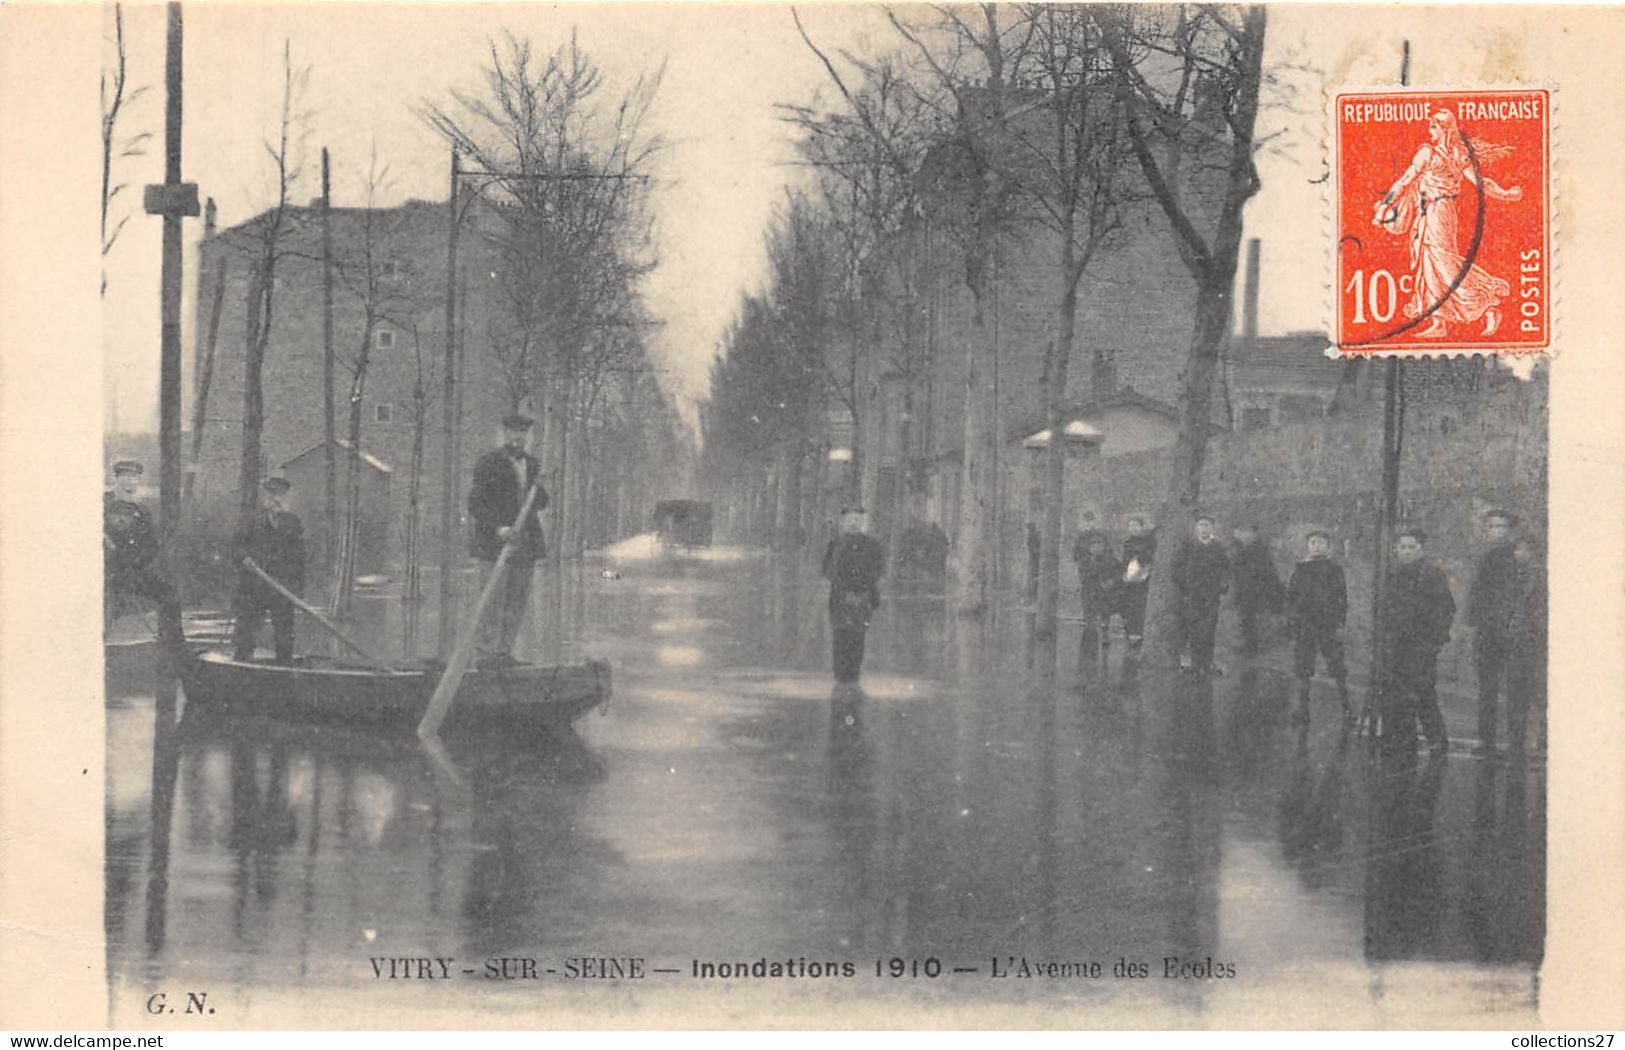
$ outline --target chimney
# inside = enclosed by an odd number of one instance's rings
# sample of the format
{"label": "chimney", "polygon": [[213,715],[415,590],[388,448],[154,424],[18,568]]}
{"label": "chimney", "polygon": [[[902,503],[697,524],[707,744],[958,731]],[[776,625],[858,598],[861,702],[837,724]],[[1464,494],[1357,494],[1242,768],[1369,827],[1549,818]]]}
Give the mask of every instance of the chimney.
{"label": "chimney", "polygon": [[1261,241],[1257,237],[1247,241],[1247,253],[1244,286],[1243,322],[1242,333],[1245,339],[1256,339],[1258,335],[1258,306]]}

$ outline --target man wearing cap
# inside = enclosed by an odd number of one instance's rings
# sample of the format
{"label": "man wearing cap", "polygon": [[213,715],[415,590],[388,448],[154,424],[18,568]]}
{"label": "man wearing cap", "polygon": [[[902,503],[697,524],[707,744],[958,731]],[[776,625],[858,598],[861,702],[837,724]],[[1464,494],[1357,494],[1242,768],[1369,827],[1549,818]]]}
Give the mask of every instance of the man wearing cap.
{"label": "man wearing cap", "polygon": [[1191,670],[1202,674],[1211,673],[1217,623],[1221,602],[1228,589],[1231,569],[1229,556],[1216,536],[1213,516],[1202,512],[1195,517],[1193,534],[1176,554],[1172,567],[1172,579],[1177,596],[1182,645],[1189,654]]}
{"label": "man wearing cap", "polygon": [[157,572],[159,542],[150,514],[135,496],[143,471],[142,463],[132,460],[120,460],[113,466],[114,486],[104,494],[104,631],[110,628],[117,616],[122,598],[133,595],[158,603],[172,593],[171,585]]}
{"label": "man wearing cap", "polygon": [[291,484],[285,477],[271,476],[261,483],[261,508],[250,525],[237,533],[234,548],[240,569],[234,602],[234,659],[245,663],[253,658],[257,631],[268,613],[273,627],[276,663],[283,665],[292,664],[295,645],[294,604],[254,573],[241,566],[242,559],[250,558],[268,575],[294,594],[302,593],[305,581],[306,555],[301,518],[288,510]]}
{"label": "man wearing cap", "polygon": [[833,670],[837,685],[851,685],[858,681],[864,655],[865,635],[874,610],[880,603],[878,583],[884,570],[885,556],[881,543],[865,534],[867,522],[865,509],[859,506],[848,506],[841,511],[838,536],[830,541],[823,556],[822,571],[830,583],[828,605],[832,629]]}
{"label": "man wearing cap", "polygon": [[[1402,726],[1410,725],[1406,700],[1414,700],[1414,711],[1434,755],[1442,756],[1448,745],[1445,724],[1436,699],[1437,655],[1450,636],[1450,627],[1457,609],[1444,571],[1423,559],[1427,534],[1417,526],[1402,526],[1395,532],[1394,561],[1383,586],[1381,635],[1386,673],[1384,715]],[[1414,735],[1400,743],[1414,748]]]}
{"label": "man wearing cap", "polygon": [[1507,661],[1511,646],[1510,623],[1516,601],[1516,565],[1513,553],[1513,532],[1519,522],[1515,514],[1496,508],[1484,516],[1488,548],[1478,561],[1467,604],[1465,621],[1474,631],[1474,655],[1479,697],[1478,716],[1478,733],[1481,752],[1493,751],[1497,739],[1500,695],[1505,684]]}
{"label": "man wearing cap", "polygon": [[[515,412],[502,419],[502,444],[482,455],[476,463],[468,503],[472,523],[471,552],[482,563],[483,578],[489,580],[504,547],[511,539],[514,547],[508,559],[505,580],[480,625],[479,662],[482,667],[511,666],[519,662],[511,655],[526,609],[535,562],[545,554],[541,513],[549,501],[541,482],[541,464],[525,447],[534,420]],[[531,511],[516,537],[512,529],[532,485],[538,489]]]}

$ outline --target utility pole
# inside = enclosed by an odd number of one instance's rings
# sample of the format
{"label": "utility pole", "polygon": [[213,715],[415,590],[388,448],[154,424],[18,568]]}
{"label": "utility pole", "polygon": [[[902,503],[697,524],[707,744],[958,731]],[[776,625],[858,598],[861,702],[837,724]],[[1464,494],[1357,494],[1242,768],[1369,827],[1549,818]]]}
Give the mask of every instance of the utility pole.
{"label": "utility pole", "polygon": [[333,294],[334,288],[329,152],[325,146],[321,154],[322,198],[323,282],[323,344],[324,348],[323,381],[325,460],[325,496],[323,534],[323,552],[325,576],[332,578],[335,567],[335,535],[338,519],[336,426],[333,388],[335,367]]}
{"label": "utility pole", "polygon": [[[1404,395],[1402,379],[1402,362],[1394,355],[1385,360],[1381,498],[1377,528],[1372,605],[1372,653],[1368,691],[1366,728],[1374,736],[1386,735],[1388,728],[1381,723],[1382,698],[1387,672],[1387,655],[1383,644],[1382,631],[1386,613],[1383,596],[1398,513],[1401,459],[1404,423]],[[1402,44],[1401,86],[1409,86],[1410,44],[1406,39]]]}
{"label": "utility pole", "polygon": [[[145,213],[162,216],[160,412],[160,546],[173,584],[174,543],[181,504],[181,449],[180,445],[181,377],[180,316],[182,285],[181,218],[200,215],[198,185],[181,181],[183,36],[181,4],[172,2],[167,5],[165,145],[165,182],[145,187]],[[156,703],[160,728],[166,728],[174,722],[176,684],[185,654],[178,595],[161,604],[159,611],[160,656],[156,681]]]}
{"label": "utility pole", "polygon": [[448,229],[444,347],[442,472],[441,545],[439,592],[439,624],[438,653],[442,659],[448,659],[455,643],[452,573],[452,545],[455,519],[456,483],[454,455],[459,424],[456,401],[457,387],[456,334],[457,251],[460,222],[458,195],[460,164],[458,149],[453,144],[451,151],[448,204]]}

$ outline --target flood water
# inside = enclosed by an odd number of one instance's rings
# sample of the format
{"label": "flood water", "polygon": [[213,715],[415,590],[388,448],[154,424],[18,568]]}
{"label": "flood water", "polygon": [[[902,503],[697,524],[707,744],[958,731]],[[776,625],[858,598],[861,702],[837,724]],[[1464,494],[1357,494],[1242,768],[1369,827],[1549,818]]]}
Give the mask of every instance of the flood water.
{"label": "flood water", "polygon": [[[135,1026],[153,993],[207,988],[209,1007],[274,1025],[265,1003],[363,1002],[429,1011],[487,1006],[521,1026],[539,1009],[632,1016],[641,1003],[711,1003],[729,995],[991,1009],[1057,1003],[1072,1023],[1515,1026],[1533,1020],[1545,911],[1545,779],[1542,767],[1452,755],[1441,763],[1383,761],[1341,727],[1328,689],[1306,734],[1287,724],[1291,681],[1269,667],[1235,661],[1215,681],[1108,666],[1080,668],[1073,626],[1054,679],[1029,673],[1024,616],[1012,611],[974,630],[945,613],[941,595],[888,596],[871,631],[861,697],[832,691],[822,588],[814,567],[739,549],[657,559],[641,540],[565,580],[539,576],[521,655],[548,661],[604,656],[614,664],[614,699],[548,748],[427,756],[414,740],[265,723],[183,725],[155,764],[152,692],[143,673],[108,701],[107,930],[113,1022]],[[398,598],[364,597],[357,615],[377,643],[407,644]],[[390,979],[378,959],[451,958],[448,980]],[[795,976],[695,977],[702,964],[750,964],[787,963]],[[536,959],[536,978],[488,979],[486,962]],[[582,956],[641,978],[574,980]],[[432,651],[435,616],[424,612],[412,647]]]}

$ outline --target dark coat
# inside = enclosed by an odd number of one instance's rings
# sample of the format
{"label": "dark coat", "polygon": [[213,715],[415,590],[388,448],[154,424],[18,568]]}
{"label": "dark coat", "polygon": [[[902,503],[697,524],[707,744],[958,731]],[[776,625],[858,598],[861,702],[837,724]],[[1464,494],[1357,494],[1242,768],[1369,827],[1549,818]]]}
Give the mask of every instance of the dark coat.
{"label": "dark coat", "polygon": [[1193,538],[1185,542],[1176,554],[1172,568],[1173,583],[1182,600],[1202,606],[1217,605],[1229,588],[1230,559],[1222,543],[1215,539],[1205,544]]}
{"label": "dark coat", "polygon": [[111,550],[104,543],[104,568],[109,575],[117,576],[147,570],[157,557],[159,546],[156,531],[149,513],[140,503],[122,499],[112,492],[105,492],[104,497],[104,538],[111,543]]}
{"label": "dark coat", "polygon": [[1281,582],[1267,544],[1260,538],[1248,544],[1237,546],[1232,557],[1232,581],[1234,602],[1241,607],[1276,612],[1280,610],[1283,596]]}
{"label": "dark coat", "polygon": [[[476,463],[468,501],[468,509],[472,520],[471,553],[483,561],[496,561],[505,543],[498,536],[498,530],[513,525],[521,509],[528,489],[521,486],[513,457],[505,448],[496,448],[482,455]],[[535,560],[546,555],[541,512],[548,504],[548,495],[540,483],[541,465],[537,459],[527,453],[520,453],[527,480],[536,484],[538,490],[529,519],[525,523],[511,558],[525,560]]]}
{"label": "dark coat", "polygon": [[1466,623],[1478,630],[1481,641],[1500,641],[1506,639],[1517,593],[1515,559],[1512,552],[1512,544],[1508,543],[1493,548],[1484,554],[1478,562],[1467,605]]}
{"label": "dark coat", "polygon": [[1393,654],[1401,655],[1434,655],[1450,638],[1450,628],[1456,613],[1456,606],[1445,573],[1433,564],[1421,561],[1408,565],[1394,565],[1386,578],[1383,602],[1383,640]]}
{"label": "dark coat", "polygon": [[832,618],[840,626],[857,626],[859,621],[866,625],[870,614],[880,603],[878,584],[885,567],[884,549],[878,541],[864,534],[839,535],[827,545],[822,564],[823,575],[830,581],[829,607]]}
{"label": "dark coat", "polygon": [[1087,542],[1081,537],[1073,546],[1072,557],[1077,566],[1082,596],[1082,608],[1085,614],[1108,615],[1115,611],[1119,594],[1123,585],[1124,564],[1105,550],[1095,556],[1089,553]]}
{"label": "dark coat", "polygon": [[[277,512],[273,514],[260,513],[247,531],[239,530],[234,539],[234,550],[239,561],[245,557],[253,559],[263,571],[295,594],[302,594],[305,585],[306,553],[302,523],[298,516],[287,512]],[[239,586],[267,601],[283,601],[277,593],[250,571],[242,569],[239,576]]]}
{"label": "dark coat", "polygon": [[1513,579],[1513,596],[1508,624],[1508,635],[1511,642],[1511,655],[1514,660],[1544,661],[1547,649],[1548,604],[1547,577],[1544,567],[1533,563],[1520,566],[1515,564]]}
{"label": "dark coat", "polygon": [[1345,624],[1348,607],[1347,587],[1343,567],[1329,558],[1311,558],[1297,564],[1289,581],[1287,600],[1288,610],[1296,635],[1317,629],[1339,629]]}

